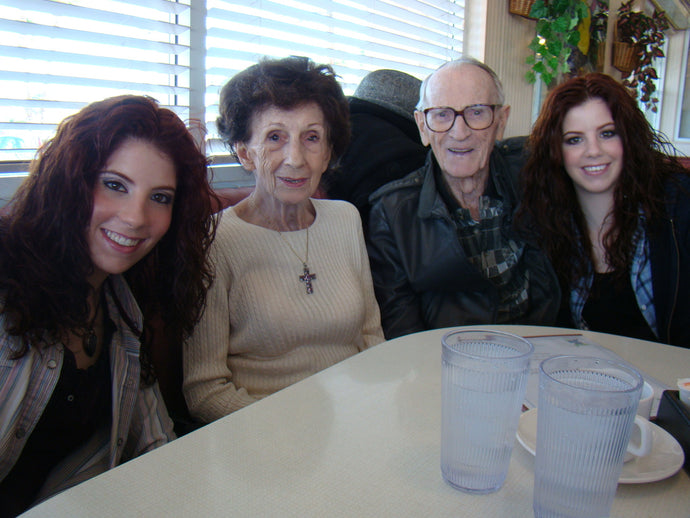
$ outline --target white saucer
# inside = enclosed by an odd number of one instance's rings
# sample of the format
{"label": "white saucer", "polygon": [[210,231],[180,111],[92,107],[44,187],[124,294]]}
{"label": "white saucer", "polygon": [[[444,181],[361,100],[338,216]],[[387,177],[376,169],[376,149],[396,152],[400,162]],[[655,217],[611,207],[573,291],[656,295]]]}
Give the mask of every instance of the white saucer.
{"label": "white saucer", "polygon": [[[636,457],[628,462],[624,463],[619,481],[622,484],[629,484],[653,482],[665,479],[675,474],[682,466],[684,462],[684,453],[676,439],[665,430],[651,422],[653,433],[653,447],[651,453],[644,457]],[[520,444],[533,455],[535,454],[537,429],[537,409],[533,408],[521,415],[516,436]]]}

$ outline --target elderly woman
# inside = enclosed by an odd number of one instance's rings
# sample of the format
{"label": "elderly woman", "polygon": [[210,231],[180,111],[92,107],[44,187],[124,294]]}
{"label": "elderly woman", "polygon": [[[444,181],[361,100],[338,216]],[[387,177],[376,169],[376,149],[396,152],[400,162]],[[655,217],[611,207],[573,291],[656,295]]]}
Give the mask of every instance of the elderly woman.
{"label": "elderly woman", "polygon": [[652,129],[629,92],[611,77],[596,72],[569,80],[555,88],[547,98],[529,140],[531,154],[524,170],[524,217],[534,225],[558,275],[564,294],[562,306],[563,324],[688,347],[690,341],[690,177],[676,159],[664,151],[671,148]]}
{"label": "elderly woman", "polygon": [[206,253],[215,229],[205,159],[181,119],[146,96],[121,96],[94,103],[62,122],[54,138],[40,149],[31,171],[0,220],[0,516],[14,516],[40,500],[174,439],[173,427],[155,380],[150,357],[150,333],[144,333],[150,316],[161,315],[164,324],[189,335],[202,310],[211,275]]}
{"label": "elderly woman", "polygon": [[349,138],[348,105],[331,67],[295,57],[276,60],[266,59],[234,76],[222,89],[218,130],[244,167],[255,174],[256,187],[249,197],[224,212],[211,253],[216,275],[205,314],[184,349],[184,392],[191,414],[203,422],[211,422],[384,340],[358,211],[348,202],[312,198],[326,169],[332,168],[346,147]]}

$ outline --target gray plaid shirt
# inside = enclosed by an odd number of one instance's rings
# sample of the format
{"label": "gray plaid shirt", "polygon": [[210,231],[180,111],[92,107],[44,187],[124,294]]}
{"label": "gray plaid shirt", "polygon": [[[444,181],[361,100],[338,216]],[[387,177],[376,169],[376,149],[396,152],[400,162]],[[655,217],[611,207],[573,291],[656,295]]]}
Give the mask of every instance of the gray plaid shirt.
{"label": "gray plaid shirt", "polygon": [[475,221],[471,216],[469,210],[461,207],[452,212],[456,226],[458,238],[470,262],[489,280],[497,287],[500,297],[496,323],[513,321],[528,310],[528,295],[529,273],[520,260],[525,246],[505,236],[501,229],[504,216],[503,201],[482,195],[479,200],[480,221]]}

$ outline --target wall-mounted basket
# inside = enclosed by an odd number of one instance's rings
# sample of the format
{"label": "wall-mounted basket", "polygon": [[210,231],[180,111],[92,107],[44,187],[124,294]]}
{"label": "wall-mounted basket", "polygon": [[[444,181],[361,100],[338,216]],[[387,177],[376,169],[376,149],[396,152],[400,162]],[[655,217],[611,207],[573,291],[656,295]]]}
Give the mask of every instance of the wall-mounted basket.
{"label": "wall-mounted basket", "polygon": [[639,58],[639,55],[636,47],[629,43],[614,41],[613,43],[612,56],[612,63],[614,67],[620,71],[623,75],[625,77],[630,74],[635,67]]}
{"label": "wall-mounted basket", "polygon": [[519,15],[529,19],[534,19],[529,16],[530,11],[532,7],[536,0],[509,0],[509,13]]}

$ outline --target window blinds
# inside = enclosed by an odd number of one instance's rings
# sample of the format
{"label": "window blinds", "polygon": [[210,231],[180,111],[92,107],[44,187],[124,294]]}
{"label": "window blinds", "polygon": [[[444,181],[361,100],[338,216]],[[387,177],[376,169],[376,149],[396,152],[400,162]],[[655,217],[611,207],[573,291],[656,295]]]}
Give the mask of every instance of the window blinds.
{"label": "window blinds", "polygon": [[[14,151],[14,158],[31,158],[37,146],[52,135],[58,122],[90,102],[125,93],[149,95],[164,105],[171,105],[183,118],[188,115],[189,99],[189,3],[161,0],[3,0],[0,11],[0,144],[3,136],[21,139],[24,151]],[[10,149],[0,149],[0,160],[12,158]]]}
{"label": "window blinds", "polygon": [[3,0],[0,6],[0,160],[30,159],[41,142],[53,135],[57,123],[87,103],[113,95],[132,93],[149,95],[175,110],[183,119],[196,118],[205,120],[210,140],[209,153],[222,152],[214,142],[218,94],[227,79],[264,56],[279,57],[291,55],[307,56],[318,62],[331,64],[339,75],[346,94],[351,94],[365,73],[379,68],[394,68],[422,78],[444,62],[461,55],[465,0],[29,0]]}

